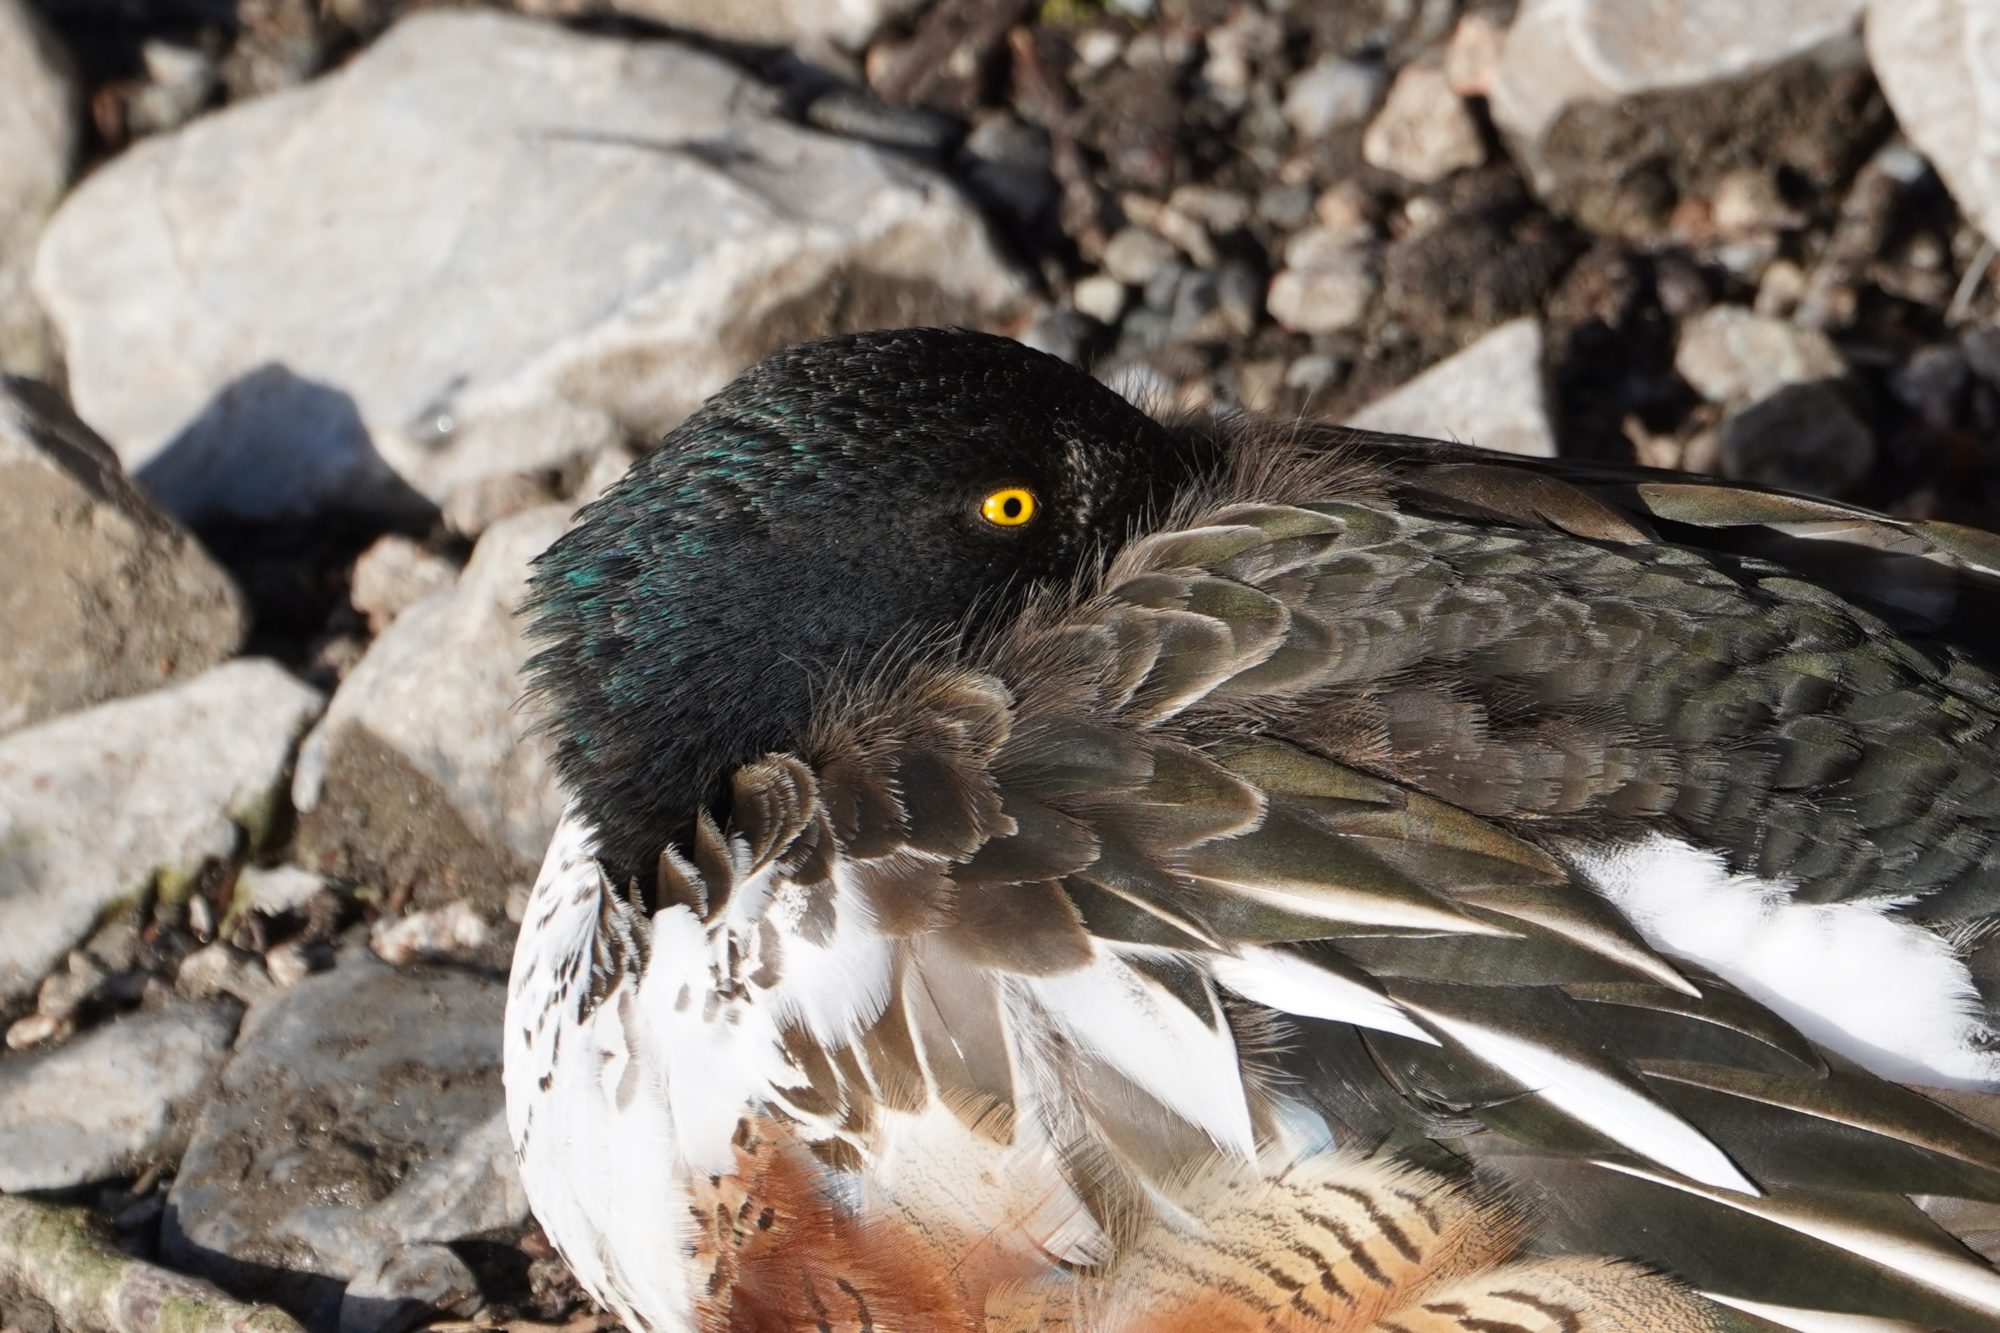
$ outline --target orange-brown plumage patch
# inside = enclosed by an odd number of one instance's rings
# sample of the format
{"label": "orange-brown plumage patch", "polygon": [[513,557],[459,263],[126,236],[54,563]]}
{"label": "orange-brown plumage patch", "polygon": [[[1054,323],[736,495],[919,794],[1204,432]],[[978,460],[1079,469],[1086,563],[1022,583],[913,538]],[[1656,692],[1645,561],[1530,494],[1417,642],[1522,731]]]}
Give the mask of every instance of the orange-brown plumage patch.
{"label": "orange-brown plumage patch", "polygon": [[738,1173],[708,1182],[696,1192],[695,1210],[701,1225],[698,1251],[712,1277],[697,1309],[703,1333],[969,1333],[980,1326],[953,1276],[951,1258],[891,1217],[859,1219],[836,1207],[824,1194],[816,1161],[771,1121],[748,1122],[737,1136]]}

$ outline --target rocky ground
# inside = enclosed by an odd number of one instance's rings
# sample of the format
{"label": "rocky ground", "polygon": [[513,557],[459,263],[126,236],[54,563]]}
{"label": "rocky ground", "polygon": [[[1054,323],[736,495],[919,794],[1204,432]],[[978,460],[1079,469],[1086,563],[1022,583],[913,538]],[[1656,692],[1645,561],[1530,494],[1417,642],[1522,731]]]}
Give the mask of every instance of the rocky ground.
{"label": "rocky ground", "polygon": [[[514,9],[363,0],[0,0],[0,369],[0,501],[0,1328],[27,1332],[83,1319],[138,1328],[183,1273],[327,1331],[382,1333],[442,1319],[563,1323],[589,1314],[527,1219],[499,1120],[498,1024],[513,924],[558,807],[544,755],[519,712],[517,605],[528,560],[661,432],[751,359],[803,336],[872,324],[960,322],[1007,331],[1159,398],[1329,417],[1532,453],[1638,459],[1858,500],[1901,514],[2000,525],[2000,124],[1974,90],[1999,78],[1993,16],[1969,0],[1524,0],[1519,6],[1431,0],[524,0]],[[79,1245],[102,1262],[84,1299],[49,1275]]]}

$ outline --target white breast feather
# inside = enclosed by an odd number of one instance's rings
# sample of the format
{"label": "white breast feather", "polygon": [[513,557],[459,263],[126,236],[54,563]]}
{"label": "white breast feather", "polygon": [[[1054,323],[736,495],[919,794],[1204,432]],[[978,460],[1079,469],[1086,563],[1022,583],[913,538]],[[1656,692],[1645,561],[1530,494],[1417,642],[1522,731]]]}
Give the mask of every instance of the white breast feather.
{"label": "white breast feather", "polygon": [[[636,979],[622,980],[586,1020],[579,1015],[598,921],[602,876],[590,854],[593,837],[586,823],[571,814],[559,825],[530,903],[514,959],[505,1024],[503,1077],[510,1128],[528,1198],[545,1231],[582,1284],[634,1328],[662,1333],[686,1328],[692,1307],[692,1267],[684,1260],[694,1233],[670,1115],[655,1086],[642,1080],[622,1102],[617,1093],[625,1074],[644,1075],[654,1053],[647,1032],[627,1027]],[[621,1076],[607,1086],[606,1069],[616,1066]]]}

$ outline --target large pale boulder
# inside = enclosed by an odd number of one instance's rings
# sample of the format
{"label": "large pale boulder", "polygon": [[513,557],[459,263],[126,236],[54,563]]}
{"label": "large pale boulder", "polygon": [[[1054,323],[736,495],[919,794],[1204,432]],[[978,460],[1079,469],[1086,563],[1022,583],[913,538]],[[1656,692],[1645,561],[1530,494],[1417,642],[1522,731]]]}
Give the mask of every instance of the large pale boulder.
{"label": "large pale boulder", "polygon": [[719,60],[672,43],[588,36],[500,14],[427,12],[410,17],[334,76],[242,104],[135,147],[84,182],[52,220],[37,261],[36,284],[66,350],[74,403],[156,496],[179,515],[267,517],[339,507],[386,511],[436,504],[478,479],[563,464],[624,435],[663,430],[758,356],[814,333],[880,324],[995,321],[1024,297],[1023,279],[997,255],[976,212],[941,178],[885,151],[802,129],[778,116],[775,94]]}
{"label": "large pale boulder", "polygon": [[28,293],[28,274],[36,237],[68,181],[80,142],[79,99],[68,63],[49,34],[21,0],[0,0],[0,372],[41,375],[47,368],[47,348],[41,317]]}
{"label": "large pale boulder", "polygon": [[1966,215],[1993,241],[2000,244],[2000,107],[1993,94],[2000,86],[2000,6],[1978,0],[1874,0],[1868,7],[1865,34],[1869,60],[1901,127],[1912,143],[1929,158]]}

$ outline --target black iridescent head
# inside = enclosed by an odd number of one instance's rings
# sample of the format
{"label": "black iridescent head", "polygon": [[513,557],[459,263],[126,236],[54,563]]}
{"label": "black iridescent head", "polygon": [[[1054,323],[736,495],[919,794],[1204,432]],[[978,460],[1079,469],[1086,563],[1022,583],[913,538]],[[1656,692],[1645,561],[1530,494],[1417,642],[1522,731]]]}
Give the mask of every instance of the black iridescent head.
{"label": "black iridescent head", "polygon": [[559,773],[599,831],[601,855],[621,876],[649,871],[662,843],[686,838],[697,809],[721,802],[729,773],[745,761],[799,744],[837,670],[862,668],[886,643],[1004,621],[1033,587],[1064,581],[1176,491],[1201,464],[1186,444],[1074,367],[1005,339],[963,331],[906,330],[837,337],[795,347],[758,364],[706,403],[608,493],[583,511],[581,522],[538,560],[533,582],[534,633],[548,644],[530,666],[537,690],[551,709]]}

